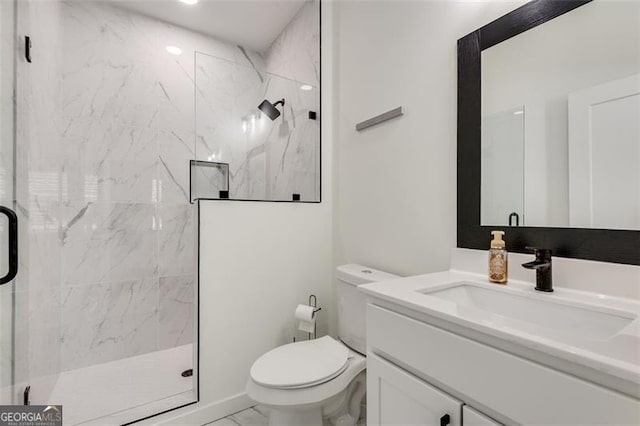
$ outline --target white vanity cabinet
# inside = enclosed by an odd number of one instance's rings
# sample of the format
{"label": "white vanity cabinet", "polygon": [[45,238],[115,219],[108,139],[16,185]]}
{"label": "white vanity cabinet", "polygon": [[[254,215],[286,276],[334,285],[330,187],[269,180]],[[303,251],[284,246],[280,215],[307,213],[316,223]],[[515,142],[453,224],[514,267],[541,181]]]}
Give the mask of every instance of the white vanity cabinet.
{"label": "white vanity cabinet", "polygon": [[440,390],[393,364],[371,353],[367,357],[367,386],[368,402],[367,425],[373,426],[498,426],[499,424],[453,397]]}
{"label": "white vanity cabinet", "polygon": [[468,426],[496,426],[501,425],[494,421],[485,415],[466,405],[465,404],[462,408],[463,425]]}
{"label": "white vanity cabinet", "polygon": [[462,425],[461,418],[462,403],[394,365],[370,353],[367,359],[367,387],[368,403],[367,424],[371,426],[375,425],[384,426],[414,426],[423,425],[458,426]]}
{"label": "white vanity cabinet", "polygon": [[606,425],[640,425],[640,401],[631,397],[457,334],[409,316],[411,312],[388,305],[382,307],[370,303],[367,308],[367,334],[368,356],[367,360],[368,424],[386,426],[440,425],[442,416],[449,415],[449,425],[498,425],[490,418],[494,418],[505,424]]}

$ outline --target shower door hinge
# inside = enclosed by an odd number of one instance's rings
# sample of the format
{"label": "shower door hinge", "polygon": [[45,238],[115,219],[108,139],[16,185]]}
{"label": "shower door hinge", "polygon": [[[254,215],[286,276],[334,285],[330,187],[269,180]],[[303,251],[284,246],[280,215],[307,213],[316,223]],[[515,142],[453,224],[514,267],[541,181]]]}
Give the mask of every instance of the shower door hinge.
{"label": "shower door hinge", "polygon": [[29,384],[25,389],[23,395],[23,405],[30,405],[30,393],[31,387]]}
{"label": "shower door hinge", "polygon": [[31,52],[32,44],[30,36],[25,36],[25,58],[28,63],[32,62]]}

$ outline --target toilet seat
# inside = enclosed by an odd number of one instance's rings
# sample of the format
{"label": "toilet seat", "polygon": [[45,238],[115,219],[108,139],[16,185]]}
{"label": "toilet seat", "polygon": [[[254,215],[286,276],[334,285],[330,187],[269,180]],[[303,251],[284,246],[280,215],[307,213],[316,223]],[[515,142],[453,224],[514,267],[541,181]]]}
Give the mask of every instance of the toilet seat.
{"label": "toilet seat", "polygon": [[250,372],[251,379],[256,383],[267,388],[278,389],[299,389],[318,385],[331,380],[343,373],[349,365],[349,348],[328,336],[319,339],[292,343],[279,347],[268,352],[258,359],[253,365]]}
{"label": "toilet seat", "polygon": [[343,372],[332,379],[318,385],[288,389],[284,388],[280,389],[267,387],[259,384],[249,376],[247,382],[247,395],[257,403],[273,408],[280,407],[306,407],[316,405],[335,397],[345,390],[357,375],[364,372],[366,365],[366,358],[362,355],[350,349],[348,358],[347,367]]}

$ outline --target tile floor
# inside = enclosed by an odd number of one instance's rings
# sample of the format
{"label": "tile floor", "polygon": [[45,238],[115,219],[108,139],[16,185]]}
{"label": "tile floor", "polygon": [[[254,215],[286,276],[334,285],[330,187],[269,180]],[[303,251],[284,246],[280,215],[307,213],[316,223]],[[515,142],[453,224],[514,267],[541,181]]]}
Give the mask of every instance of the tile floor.
{"label": "tile floor", "polygon": [[210,426],[268,426],[269,421],[268,418],[268,409],[260,406],[255,406],[214,422],[207,424]]}
{"label": "tile floor", "polygon": [[[211,423],[206,424],[209,426],[268,426],[268,409],[258,405]],[[366,426],[366,422],[364,419],[360,419],[357,426]],[[325,423],[325,426],[332,426],[328,423]]]}

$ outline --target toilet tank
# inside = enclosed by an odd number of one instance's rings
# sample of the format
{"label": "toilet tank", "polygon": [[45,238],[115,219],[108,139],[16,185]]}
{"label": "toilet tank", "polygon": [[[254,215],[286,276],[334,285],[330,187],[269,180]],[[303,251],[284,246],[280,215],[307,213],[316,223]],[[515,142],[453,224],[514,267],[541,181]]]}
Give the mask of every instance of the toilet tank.
{"label": "toilet tank", "polygon": [[357,264],[345,264],[337,267],[337,271],[336,275],[338,280],[337,292],[338,298],[338,330],[339,338],[349,347],[363,354],[366,354],[366,342],[365,338],[366,334],[366,296],[356,288],[360,285],[380,281],[401,278],[395,275]]}

